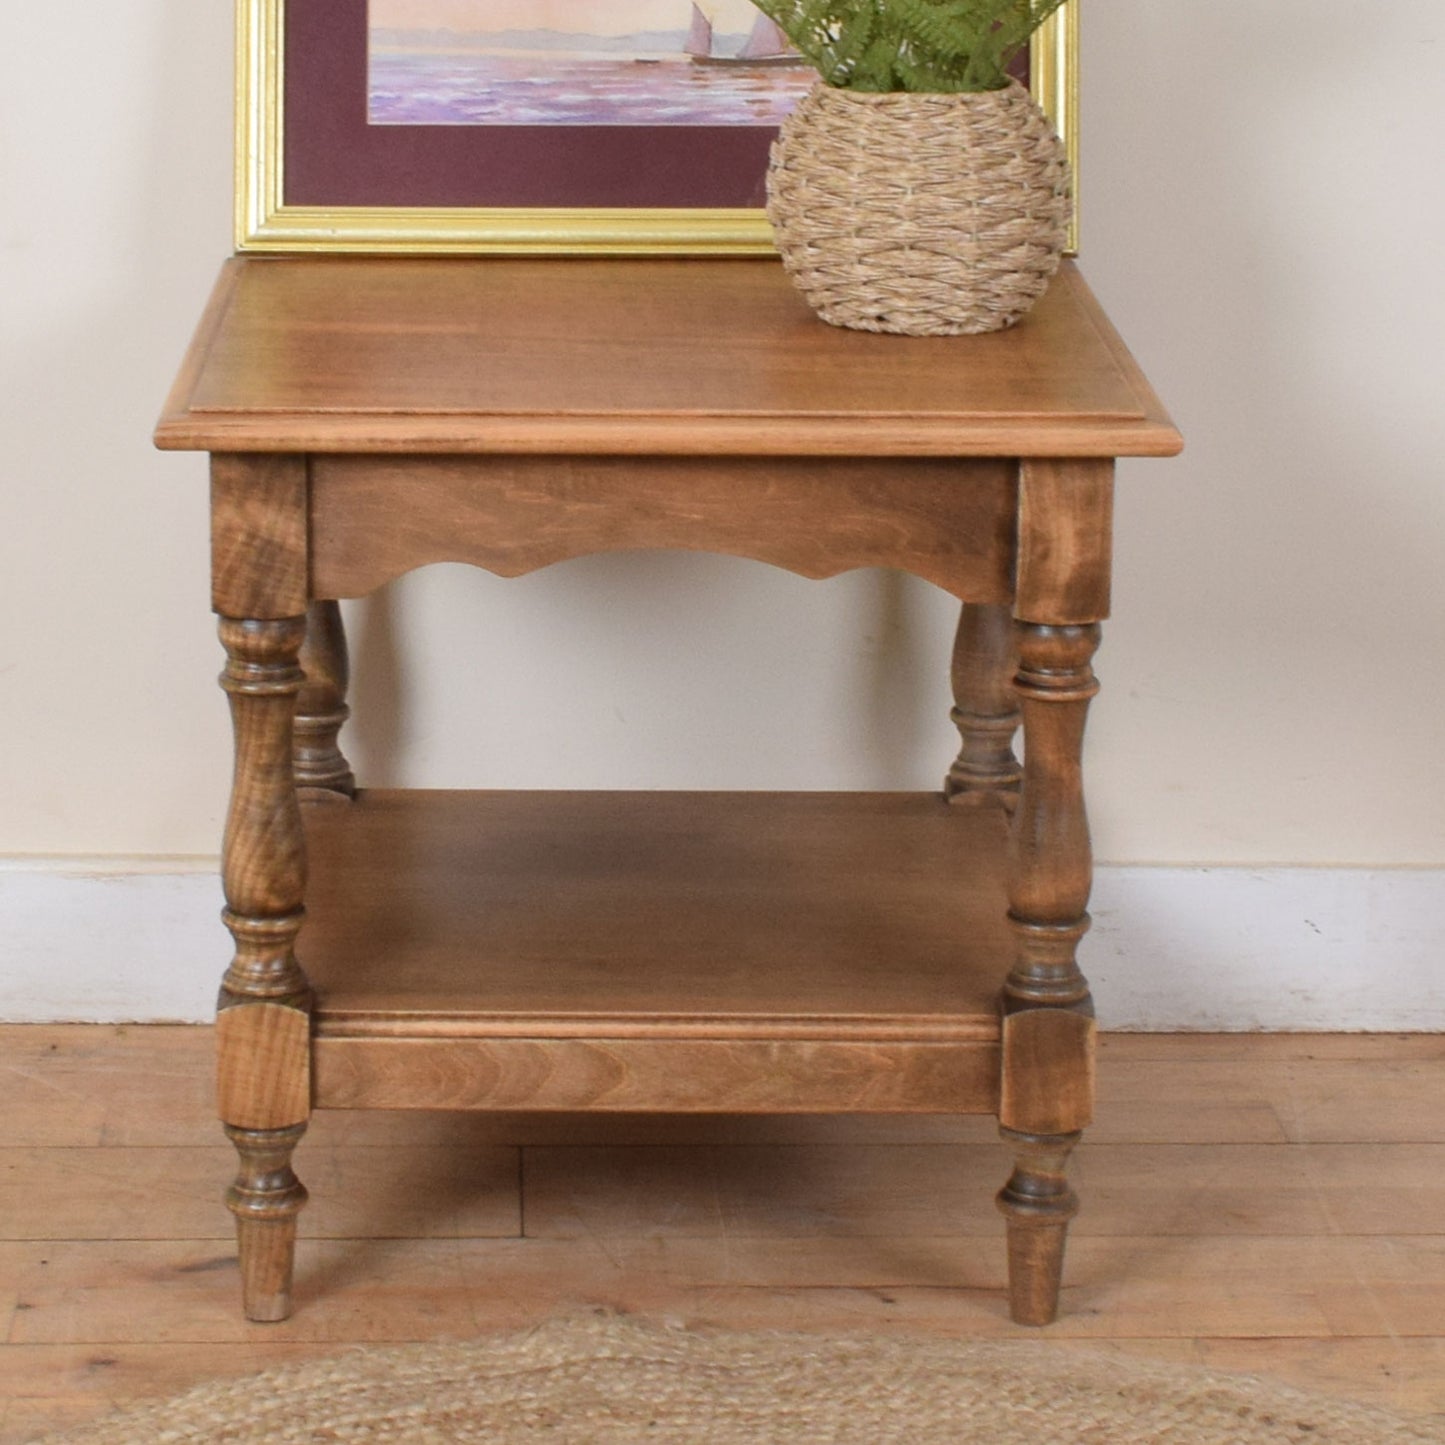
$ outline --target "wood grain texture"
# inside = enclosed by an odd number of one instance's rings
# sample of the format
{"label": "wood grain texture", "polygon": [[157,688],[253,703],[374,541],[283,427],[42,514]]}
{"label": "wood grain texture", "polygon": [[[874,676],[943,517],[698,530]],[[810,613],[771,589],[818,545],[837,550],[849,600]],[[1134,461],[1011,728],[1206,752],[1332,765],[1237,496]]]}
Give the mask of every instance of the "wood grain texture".
{"label": "wood grain texture", "polygon": [[229,262],[223,265],[187,348],[181,366],[169,392],[163,408],[163,418],[181,415],[188,406],[201,372],[209,360],[212,349],[242,273],[240,268]]}
{"label": "wood grain texture", "polygon": [[239,1162],[238,1172],[226,1193],[225,1202],[235,1218],[243,1311],[248,1320],[267,1323],[282,1321],[291,1313],[294,1257],[298,1214],[307,1201],[307,1192],[290,1166],[292,1153],[306,1130],[304,1122],[291,1128],[252,1130],[227,1125],[225,1132],[235,1147]]}
{"label": "wood grain texture", "polygon": [[225,1197],[236,1222],[244,1314],[253,1321],[278,1321],[289,1315],[297,1215],[308,1197],[291,1167],[291,1155],[304,1132],[310,1109],[308,986],[293,949],[304,916],[305,842],[292,775],[293,712],[304,677],[297,662],[306,620],[300,616],[274,620],[222,617],[219,629],[228,660],[220,681],[230,700],[235,744],[235,766],[222,853],[222,878],[227,904],[223,917],[235,943],[235,954],[222,982],[217,1038],[218,1093],[225,1130],[238,1154],[238,1171]]}
{"label": "wood grain texture", "polygon": [[346,701],[349,684],[349,658],[343,621],[337,600],[321,600],[308,603],[306,633],[298,661],[306,678],[297,697],[294,725],[293,771],[300,798],[310,801],[345,800],[355,794],[354,774],[339,746],[339,733],[351,713]]}
{"label": "wood grain texture", "polygon": [[954,702],[950,717],[960,732],[961,748],[944,781],[945,798],[960,805],[995,799],[1011,809],[1016,802],[1023,771],[1012,747],[1021,719],[1012,683],[1015,670],[1013,624],[1008,607],[964,604],[953,648],[951,678]]}
{"label": "wood grain texture", "polygon": [[1020,1325],[1041,1326],[1053,1323],[1058,1314],[1067,1226],[1079,1210],[1079,1199],[1067,1183],[1065,1172],[1071,1150],[1078,1141],[1079,1134],[1032,1135],[1001,1126],[1000,1135],[1015,1153],[1014,1170],[996,1200],[1006,1218],[1010,1309],[1011,1318]]}
{"label": "wood grain texture", "polygon": [[[320,1113],[301,1150],[319,1190],[299,1252],[296,1315],[261,1332],[234,1309],[237,1272],[226,1219],[205,1182],[221,1168],[207,1086],[211,1028],[25,1025],[0,1028],[0,1067],[7,1098],[0,1133],[0,1443],[16,1445],[132,1402],[370,1341],[409,1342],[525,1326],[588,1302],[721,1327],[905,1332],[959,1338],[1019,1337],[1004,1308],[1005,1257],[989,1238],[988,1178],[1002,1158],[997,1143],[962,1144],[957,1129],[984,1121],[892,1118]],[[1445,1415],[1445,1138],[1438,1098],[1445,1081],[1445,1041],[1437,1036],[1103,1035],[1099,1045],[1101,1118],[1071,1168],[1088,1183],[1088,1205],[1073,1225],[1061,1319],[1033,1343],[1041,1350],[1163,1359],[1267,1376],[1327,1394]],[[498,1140],[527,1144],[520,1169]]]}
{"label": "wood grain texture", "polygon": [[1019,666],[1015,684],[1023,716],[1025,763],[1022,787],[1009,838],[1009,908],[1019,950],[1005,990],[1014,1004],[1073,1007],[1087,995],[1074,958],[1075,945],[1089,924],[1086,909],[1092,886],[1092,854],[1083,787],[1082,752],[1088,705],[1099,687],[1090,662],[1101,638],[1098,626],[1053,627],[1019,624],[1017,631]]}
{"label": "wood grain texture", "polygon": [[[30,1308],[18,1313],[0,1359],[74,1339],[108,1345],[209,1341],[221,1350],[249,1340],[330,1342],[333,1352],[351,1342],[429,1339],[533,1322],[587,1301],[721,1324],[764,1315],[775,1328],[877,1327],[967,1337],[1017,1337],[999,1297],[1005,1274],[1002,1252],[955,1234],[907,1235],[896,1228],[897,1213],[877,1198],[845,1218],[767,1200],[766,1185],[778,1172],[751,1158],[736,1163],[744,1178],[710,1168],[707,1177],[729,1189],[729,1206],[686,1232],[643,1233],[641,1222],[596,1236],[580,1226],[556,1237],[462,1240],[419,1239],[314,1241],[303,1245],[300,1283],[306,1306],[284,1328],[251,1331],[230,1306],[236,1270],[217,1254],[221,1241],[44,1241],[10,1248],[8,1262]],[[1035,1347],[1088,1339],[1097,1345],[1138,1338],[1200,1344],[1274,1340],[1281,1351],[1317,1347],[1439,1341],[1442,1291],[1438,1249],[1406,1234],[1366,1240],[1317,1236],[1257,1240],[1202,1235],[1159,1241],[1147,1234],[1080,1235],[1074,1245],[1077,1282],[1067,1287],[1075,1305]],[[1445,1378],[1394,1381],[1419,1398],[1445,1399]],[[596,1171],[586,1160],[563,1155],[548,1163],[546,1185],[571,1162],[595,1188]],[[894,1195],[931,1184],[902,1160]],[[769,1214],[798,1222],[791,1236],[767,1235]],[[337,1276],[348,1280],[346,1292],[326,1288]],[[1150,1273],[1167,1261],[1167,1281]],[[1409,1274],[1412,1247],[1422,1266]]]}
{"label": "wood grain texture", "polygon": [[[797,1240],[837,1232],[970,1239],[1002,1280],[999,1222],[988,1205],[1006,1157],[991,1119],[959,1120],[981,1126],[969,1137],[940,1117],[917,1115],[573,1114],[369,1113],[317,1112],[297,1155],[326,1187],[307,1211],[307,1235],[319,1240],[517,1236],[517,1149],[523,1149],[528,1176],[527,1236],[701,1237],[716,1229],[720,1193],[740,1236]],[[1087,1190],[1088,1206],[1075,1225],[1076,1236],[1152,1239],[1164,1258],[1201,1238],[1249,1243],[1261,1260],[1302,1239],[1352,1239],[1377,1280],[1403,1287],[1391,1308],[1392,1326],[1408,1329],[1408,1283],[1445,1283],[1445,1146],[1430,1144],[1263,1145],[1248,1142],[1250,1119],[1242,1110],[1240,1135],[1231,1142],[1172,1144],[1084,1142],[1070,1168]],[[3,1152],[1,1241],[130,1239],[211,1241],[220,1256],[229,1255],[230,1221],[216,1205],[216,1188],[234,1157],[210,1125],[204,1144],[16,1148]],[[1388,1253],[1404,1222],[1419,1239],[1416,1276]],[[931,1283],[923,1264],[891,1282]],[[1169,1276],[1144,1274],[1161,1298],[1168,1296]],[[1445,1320],[1444,1295],[1432,1308],[1434,1320]]]}
{"label": "wood grain texture", "polygon": [[424,563],[456,560],[511,577],[588,553],[651,548],[670,548],[740,555],[819,579],[867,565],[901,568],[963,598],[1003,603],[1012,597],[1016,470],[1003,461],[833,459],[589,458],[337,457],[317,458],[312,471],[313,587],[324,596],[356,597]]}
{"label": "wood grain texture", "polygon": [[[293,1310],[292,1296],[296,1227],[295,1216],[265,1220],[238,1216],[236,1226],[243,1312],[247,1320],[259,1323],[274,1323],[286,1320]],[[236,1196],[234,1191],[228,1197],[228,1202]],[[304,1191],[299,1202],[304,1203]]]}
{"label": "wood grain texture", "polygon": [[273,1129],[306,1122],[311,1108],[310,1020],[306,1011],[287,1004],[269,1003],[232,1004],[220,1010],[215,1027],[218,1058],[218,1113],[228,1123],[248,1130]]}
{"label": "wood grain texture", "polygon": [[222,849],[222,878],[227,904],[225,920],[237,947],[223,986],[234,1001],[301,998],[307,987],[292,947],[301,925],[306,874],[305,841],[292,778],[293,716],[297,696],[304,679],[297,660],[305,625],[303,616],[271,621],[222,618],[219,629],[228,659],[220,681],[229,698],[234,737],[234,773]]}
{"label": "wood grain texture", "polygon": [[316,1104],[322,1108],[664,1111],[715,1113],[893,1113],[914,1111],[993,1112],[998,1108],[999,1049],[995,1043],[833,1043],[805,1041],[598,1039],[508,1039],[494,1040],[349,1038],[332,1034],[316,1041]]}
{"label": "wood grain texture", "polygon": [[1065,1179],[1065,1168],[1081,1124],[1092,1118],[1094,1086],[1092,1000],[1076,959],[1077,944],[1088,927],[1087,905],[1092,885],[1092,859],[1082,780],[1082,747],[1088,704],[1098,690],[1091,664],[1101,636],[1099,626],[1049,626],[1020,621],[1015,630],[1019,669],[1015,681],[1024,727],[1024,775],[1008,843],[1009,917],[1016,939],[1015,957],[1003,990],[1004,1034],[1001,1133],[1015,1152],[1014,1170],[997,1199],[1007,1221],[1012,1317],[1021,1324],[1044,1325],[1057,1315],[1067,1228],[1079,1201]]}
{"label": "wood grain texture", "polygon": [[[1009,1220],[1015,1317],[1035,1323],[1052,1316],[1071,1195],[1062,1168],[1092,1095],[1090,1005],[1073,951],[1085,928],[1090,865],[1078,761],[1098,620],[1107,610],[1113,457],[1172,454],[1181,440],[1071,264],[1022,325],[979,339],[880,338],[819,325],[773,262],[457,260],[288,257],[230,262],[157,432],[158,445],[213,451],[213,568],[238,758],[225,844],[226,921],[237,941],[218,1024],[223,1112],[241,1164],[231,1191],[248,1316],[279,1321],[289,1311],[296,1216],[306,1196],[289,1162],[312,1103],[306,1064],[314,1050],[318,1097],[357,1105],[709,1110],[1002,1108],[1016,1162],[1002,1198]],[[427,563],[455,559],[511,576],[591,552],[646,547],[735,552],[820,578],[857,566],[896,566],[941,585],[972,606],[955,657],[955,713],[964,742],[949,792],[1008,798],[1014,780],[1004,607],[1020,620],[1016,682],[1027,747],[1017,821],[924,798],[811,795],[375,795],[348,809],[308,809],[312,886],[292,769],[308,794],[349,795],[353,780],[335,741],[346,710],[346,656],[335,603]],[[307,907],[314,1000],[293,948]]]}
{"label": "wood grain texture", "polygon": [[[514,1146],[486,1144],[464,1126],[487,1116],[435,1115],[448,1129],[429,1144],[406,1143],[395,1131],[389,1140],[354,1144],[337,1141],[338,1114],[319,1114],[296,1151],[310,1175],[325,1185],[305,1209],[306,1236],[314,1241],[400,1238],[514,1237],[521,1231],[517,1191],[518,1149]],[[7,1177],[0,1180],[0,1201],[5,1211],[0,1240],[183,1239],[211,1241],[220,1255],[230,1255],[233,1220],[218,1206],[219,1186],[236,1165],[233,1146],[216,1132],[213,1113],[198,1143],[186,1145],[11,1149],[0,1155]],[[373,1114],[378,1123],[425,1125],[428,1121],[414,1114]],[[597,1124],[603,1115],[577,1116]],[[23,1169],[28,1191],[16,1177]]]}
{"label": "wood grain texture", "polygon": [[217,454],[211,460],[212,608],[222,616],[271,620],[304,614],[308,598],[308,538],[306,470],[304,459],[285,456],[245,456]]}
{"label": "wood grain texture", "polygon": [[1061,461],[1029,458],[1020,467],[1016,617],[1035,623],[1075,624],[1101,621],[1109,615],[1112,561],[1113,462],[1093,460]]}
{"label": "wood grain texture", "polygon": [[993,336],[954,339],[879,337],[822,326],[793,292],[776,261],[452,259],[248,257],[228,262],[218,324],[202,332],[155,436],[162,447],[219,451],[803,455],[1064,456],[1172,455],[1181,439],[1102,316],[1072,262],[1022,324]]}
{"label": "wood grain texture", "polygon": [[[1242,1145],[1358,1144],[1364,1140],[1415,1147],[1445,1142],[1438,1100],[1445,1087],[1445,1037],[1387,1035],[1139,1035],[1102,1032],[1098,1038],[1100,1102],[1089,1143],[1171,1146],[1181,1154],[1228,1139]],[[0,1148],[214,1147],[213,1029],[200,1026],[0,1025],[0,1074],[9,1108],[0,1114]],[[994,1140],[991,1120],[937,1116],[827,1118],[561,1115],[397,1115],[329,1111],[314,1119],[307,1144],[452,1146],[458,1130],[472,1149],[493,1145],[736,1141],[957,1144]],[[77,1186],[66,1182],[49,1193],[68,1197]]]}
{"label": "wood grain texture", "polygon": [[305,959],[317,997],[317,1035],[361,1032],[463,1037],[723,1038],[941,1042],[998,1040],[997,998],[1011,950],[1002,874],[1005,819],[995,810],[952,810],[938,795],[791,793],[439,793],[362,791],[352,808],[306,810],[311,867]]}
{"label": "wood grain texture", "polygon": [[998,1117],[1001,1124],[1014,1131],[1038,1135],[1075,1134],[1092,1122],[1095,1090],[1095,1021],[1091,1016],[1068,1008],[1031,1008],[1007,1012],[1003,1018],[1002,1057],[1007,1063],[1003,1071]]}

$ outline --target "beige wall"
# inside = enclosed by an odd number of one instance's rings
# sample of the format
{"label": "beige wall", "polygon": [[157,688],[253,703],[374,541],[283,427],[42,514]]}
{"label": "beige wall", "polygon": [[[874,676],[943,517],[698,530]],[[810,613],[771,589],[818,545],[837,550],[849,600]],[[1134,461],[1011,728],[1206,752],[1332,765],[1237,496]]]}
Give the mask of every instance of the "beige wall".
{"label": "beige wall", "polygon": [[[1184,459],[1121,468],[1116,619],[1107,630],[1090,756],[1098,853],[1108,861],[1444,863],[1445,411],[1439,237],[1445,229],[1445,8],[1436,0],[1400,0],[1389,9],[1396,40],[1371,41],[1377,7],[1359,0],[1113,0],[1085,6],[1084,267],[1190,437]],[[228,751],[204,573],[204,465],[150,451],[146,435],[229,236],[229,0],[57,0],[8,8],[0,66],[0,356],[4,446],[0,501],[0,854],[189,854],[215,851]],[[589,559],[515,582],[439,568],[352,610],[358,679],[355,757],[371,781],[501,786],[932,786],[949,757],[945,671],[952,607],[920,585],[871,575],[815,585],[730,559]]]}
{"label": "beige wall", "polygon": [[1445,359],[1445,285],[1438,276],[1445,223],[1445,7],[1436,0],[1207,0],[1111,0],[1087,6],[1086,261],[1088,272],[1190,438],[1179,462],[1122,468],[1117,618],[1100,665],[1109,682],[1093,762],[1103,853],[1123,859],[1416,863],[1445,861]]}

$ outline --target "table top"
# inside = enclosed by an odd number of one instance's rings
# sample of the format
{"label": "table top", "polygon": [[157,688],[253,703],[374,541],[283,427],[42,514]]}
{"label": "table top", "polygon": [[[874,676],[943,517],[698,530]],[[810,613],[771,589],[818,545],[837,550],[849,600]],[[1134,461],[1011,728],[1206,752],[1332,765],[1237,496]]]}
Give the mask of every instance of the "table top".
{"label": "table top", "polygon": [[234,257],[224,267],[154,437],[161,448],[211,451],[934,456],[1172,456],[1183,441],[1071,261],[1034,311],[1011,330],[979,337],[909,338],[840,330],[816,319],[774,260],[318,257]]}

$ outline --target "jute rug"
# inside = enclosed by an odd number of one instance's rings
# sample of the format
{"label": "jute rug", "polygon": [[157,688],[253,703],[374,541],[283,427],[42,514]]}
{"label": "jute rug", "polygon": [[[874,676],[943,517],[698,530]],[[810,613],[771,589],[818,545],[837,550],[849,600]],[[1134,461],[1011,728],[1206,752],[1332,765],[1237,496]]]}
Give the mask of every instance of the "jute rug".
{"label": "jute rug", "polygon": [[993,1343],[671,1330],[605,1314],[562,1319],[533,1330],[463,1344],[356,1350],[339,1358],[194,1390],[174,1401],[120,1416],[63,1438],[67,1445],[298,1445],[405,1442],[409,1445],[469,1445],[537,1441],[584,1445],[663,1441],[668,1445],[775,1445],[825,1441],[832,1445],[959,1445],[1144,1445],[1313,1445],[1445,1441],[1445,1424],[1409,1420],[1252,1381],[1060,1350],[1048,1342]]}

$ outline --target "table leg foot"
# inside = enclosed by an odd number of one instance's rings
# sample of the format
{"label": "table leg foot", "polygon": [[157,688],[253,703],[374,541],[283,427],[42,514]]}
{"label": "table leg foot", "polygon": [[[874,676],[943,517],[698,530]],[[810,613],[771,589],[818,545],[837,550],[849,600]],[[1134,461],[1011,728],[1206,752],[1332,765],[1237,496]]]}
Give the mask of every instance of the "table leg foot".
{"label": "table leg foot", "polygon": [[1079,1201],[1065,1179],[1066,1159],[1080,1135],[1030,1136],[1005,1128],[1000,1133],[1015,1151],[1015,1169],[996,1200],[1007,1220],[1010,1315],[1017,1324],[1036,1326],[1051,1324],[1057,1315],[1068,1224],[1078,1211]]}
{"label": "table leg foot", "polygon": [[240,1155],[240,1169],[225,1198],[236,1219],[244,1314],[250,1321],[275,1322],[288,1318],[292,1310],[292,1285],[298,1214],[307,1201],[307,1192],[291,1168],[291,1154],[305,1131],[305,1125],[273,1130],[225,1129]]}

